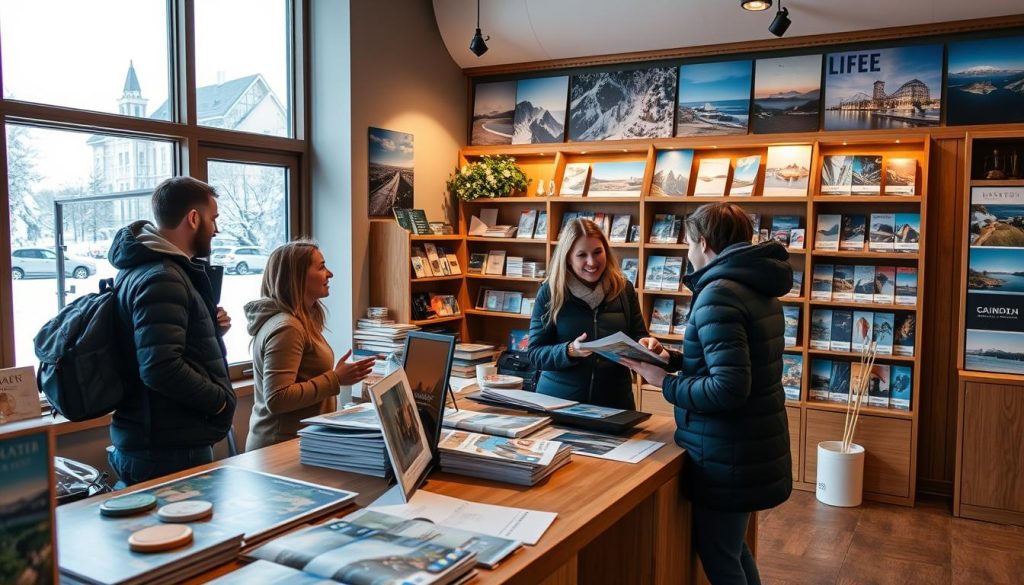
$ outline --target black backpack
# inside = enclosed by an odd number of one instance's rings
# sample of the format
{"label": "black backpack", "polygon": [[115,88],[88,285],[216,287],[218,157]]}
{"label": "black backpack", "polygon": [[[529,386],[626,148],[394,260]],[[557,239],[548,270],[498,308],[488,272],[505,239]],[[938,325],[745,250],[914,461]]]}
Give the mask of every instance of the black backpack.
{"label": "black backpack", "polygon": [[34,339],[35,353],[40,362],[37,377],[39,386],[55,410],[71,421],[80,421],[102,416],[116,409],[126,392],[119,349],[117,342],[118,310],[117,296],[113,286],[113,279],[102,279],[99,293],[91,293],[77,299],[65,307],[41,328]]}
{"label": "black backpack", "polygon": [[519,352],[508,350],[502,352],[497,360],[496,364],[499,374],[517,376],[523,379],[523,390],[532,392],[536,390],[536,384],[539,379],[540,373],[524,352]]}

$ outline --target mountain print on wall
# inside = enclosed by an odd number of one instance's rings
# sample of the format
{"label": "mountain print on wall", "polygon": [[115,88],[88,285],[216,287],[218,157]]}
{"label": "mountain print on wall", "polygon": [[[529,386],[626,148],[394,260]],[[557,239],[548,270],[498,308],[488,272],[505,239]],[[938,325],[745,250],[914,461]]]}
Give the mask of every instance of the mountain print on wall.
{"label": "mountain print on wall", "polygon": [[618,139],[671,137],[673,129],[673,111],[678,70],[674,67],[584,74],[573,76],[570,97],[569,141],[588,141]]}
{"label": "mountain print on wall", "polygon": [[1009,123],[1024,122],[1024,36],[1011,37],[954,43],[949,44],[947,91],[948,109],[946,122],[950,125]]}
{"label": "mountain print on wall", "polygon": [[821,54],[771,59],[760,59],[755,62],[754,100],[752,110],[751,128],[754,134],[817,131],[819,126],[821,65]]}
{"label": "mountain print on wall", "polygon": [[553,77],[519,80],[517,86],[516,103],[512,144],[549,143],[564,142],[565,111],[568,86],[568,76]]}

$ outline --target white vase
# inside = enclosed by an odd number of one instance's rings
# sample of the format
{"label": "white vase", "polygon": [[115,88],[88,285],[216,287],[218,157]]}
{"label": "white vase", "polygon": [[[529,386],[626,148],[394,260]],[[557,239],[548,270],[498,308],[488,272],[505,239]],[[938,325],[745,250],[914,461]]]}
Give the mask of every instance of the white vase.
{"label": "white vase", "polygon": [[817,444],[817,468],[816,499],[828,505],[842,507],[854,507],[862,504],[863,492],[863,478],[865,451],[861,445],[851,444],[849,452],[842,452],[842,441],[824,441]]}

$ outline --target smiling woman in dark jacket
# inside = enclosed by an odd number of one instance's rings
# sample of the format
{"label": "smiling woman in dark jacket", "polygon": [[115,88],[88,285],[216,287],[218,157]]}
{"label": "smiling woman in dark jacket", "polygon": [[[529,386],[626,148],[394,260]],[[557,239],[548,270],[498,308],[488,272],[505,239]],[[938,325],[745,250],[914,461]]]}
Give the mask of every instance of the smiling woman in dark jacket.
{"label": "smiling woman in dark jacket", "polygon": [[688,451],[683,481],[694,504],[694,542],[712,584],[760,584],[757,568],[744,539],[750,512],[774,507],[788,499],[792,488],[788,426],[781,383],[784,325],[781,303],[776,299],[791,289],[792,271],[785,248],[775,241],[751,246],[752,224],[740,206],[723,203],[701,206],[686,221],[689,260],[694,270],[683,279],[693,293],[692,308],[684,335],[683,354],[665,351],[655,339],[643,339],[641,343],[669,358],[672,375],[657,366],[630,361],[631,366],[650,382],[662,387],[665,398],[675,406],[676,442]]}
{"label": "smiling woman in dark jacket", "polygon": [[631,375],[628,369],[580,349],[579,344],[587,340],[594,340],[621,331],[637,341],[648,335],[635,290],[625,278],[603,232],[590,220],[578,219],[569,222],[563,230],[551,259],[549,276],[538,292],[530,324],[528,355],[537,368],[542,371],[537,387],[537,392],[585,403],[614,408],[635,409]]}

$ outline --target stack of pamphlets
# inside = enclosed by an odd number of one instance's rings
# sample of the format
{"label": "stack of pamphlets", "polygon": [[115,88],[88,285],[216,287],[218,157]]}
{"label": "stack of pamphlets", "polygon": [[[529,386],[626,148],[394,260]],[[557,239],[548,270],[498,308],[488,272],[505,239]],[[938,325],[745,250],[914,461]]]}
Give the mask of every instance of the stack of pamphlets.
{"label": "stack of pamphlets", "polygon": [[483,401],[534,411],[550,411],[576,405],[576,401],[568,400],[538,393],[520,390],[483,387],[480,394]]}
{"label": "stack of pamphlets", "polygon": [[378,416],[372,404],[363,403],[331,413],[305,419],[301,421],[309,426],[298,431],[300,439],[300,462],[303,464],[380,477],[389,477],[391,468]]}
{"label": "stack of pamphlets", "polygon": [[513,438],[522,437],[550,424],[551,418],[544,416],[518,415],[510,415],[464,410],[456,410],[446,408],[442,421],[443,426],[474,432]]}
{"label": "stack of pamphlets", "polygon": [[417,326],[410,324],[400,324],[390,320],[364,319],[357,320],[357,326],[353,334],[353,338],[356,349],[368,350],[386,354],[394,352],[400,354],[404,349],[404,343],[409,331],[418,330]]}
{"label": "stack of pamphlets", "polygon": [[505,225],[496,225],[487,227],[482,237],[497,238],[510,238],[514,236],[517,230],[517,226]]}
{"label": "stack of pamphlets", "polygon": [[[422,521],[410,521],[367,510],[361,510],[349,516],[288,534],[247,553],[246,558],[264,562],[243,569],[247,574],[230,576],[235,583],[276,582],[302,583],[304,577],[314,576],[349,584],[392,583],[407,583],[444,585],[461,582],[472,573],[477,562],[478,548],[487,555],[487,561],[493,563],[519,547],[517,542],[444,529]],[[293,569],[285,573],[274,563]]]}
{"label": "stack of pamphlets", "polygon": [[534,485],[571,460],[571,446],[561,442],[521,438],[509,438],[447,429],[442,431],[438,447],[441,454],[441,467],[446,471],[486,479],[528,486]]}
{"label": "stack of pamphlets", "polygon": [[451,371],[452,376],[463,378],[476,378],[476,366],[494,362],[494,354],[495,348],[493,345],[481,344],[469,344],[459,343],[456,346],[453,356],[453,361]]}

